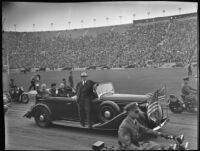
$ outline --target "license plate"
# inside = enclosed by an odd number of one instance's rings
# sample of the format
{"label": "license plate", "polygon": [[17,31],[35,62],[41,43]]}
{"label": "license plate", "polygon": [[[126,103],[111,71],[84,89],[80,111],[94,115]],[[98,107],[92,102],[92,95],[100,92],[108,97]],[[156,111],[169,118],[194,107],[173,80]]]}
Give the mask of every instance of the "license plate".
{"label": "license plate", "polygon": [[194,108],[194,111],[197,111],[197,108]]}

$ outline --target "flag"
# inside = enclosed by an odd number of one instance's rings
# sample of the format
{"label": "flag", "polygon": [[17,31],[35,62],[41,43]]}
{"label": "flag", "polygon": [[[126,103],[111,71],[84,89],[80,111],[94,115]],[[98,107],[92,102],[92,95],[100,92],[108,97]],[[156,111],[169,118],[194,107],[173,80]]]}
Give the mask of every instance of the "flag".
{"label": "flag", "polygon": [[162,116],[161,118],[161,113],[160,113],[158,101],[162,101],[165,100],[166,94],[166,87],[164,86],[163,88],[159,89],[151,95],[149,94],[151,96],[149,104],[147,106],[147,114],[149,118],[156,122],[157,120],[161,120]]}

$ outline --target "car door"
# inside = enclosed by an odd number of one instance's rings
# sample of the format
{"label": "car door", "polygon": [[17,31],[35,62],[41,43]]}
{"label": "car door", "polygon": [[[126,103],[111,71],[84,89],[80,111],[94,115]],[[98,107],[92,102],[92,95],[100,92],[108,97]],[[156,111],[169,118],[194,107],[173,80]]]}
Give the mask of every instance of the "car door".
{"label": "car door", "polygon": [[76,103],[76,99],[74,99],[70,97],[66,97],[65,99],[64,106],[64,118],[70,120],[74,120],[72,121],[76,120],[75,121],[79,119],[78,108],[78,104]]}

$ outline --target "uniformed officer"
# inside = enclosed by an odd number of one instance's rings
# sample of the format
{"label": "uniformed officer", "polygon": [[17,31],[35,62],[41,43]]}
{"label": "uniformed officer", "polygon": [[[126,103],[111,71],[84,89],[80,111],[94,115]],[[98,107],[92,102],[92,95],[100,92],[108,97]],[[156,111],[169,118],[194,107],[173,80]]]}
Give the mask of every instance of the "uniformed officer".
{"label": "uniformed officer", "polygon": [[79,112],[80,122],[83,127],[85,127],[85,115],[87,120],[88,119],[90,129],[91,127],[92,129],[91,114],[91,102],[95,97],[94,92],[93,94],[93,90],[94,86],[98,83],[91,81],[93,80],[87,80],[87,74],[88,73],[85,72],[81,73],[81,82],[78,83],[76,87],[77,101],[79,109]]}
{"label": "uniformed officer", "polygon": [[183,78],[183,82],[184,80],[183,85],[181,90],[182,92],[182,94],[184,98],[184,100],[192,100],[197,101],[197,99],[195,95],[197,94],[197,90],[193,88],[190,86],[189,85],[189,77],[185,77],[187,78]]}
{"label": "uniformed officer", "polygon": [[137,103],[131,103],[130,105],[126,106],[125,110],[129,113],[128,114],[121,124],[118,131],[118,141],[121,149],[124,150],[157,150],[161,149],[161,146],[158,144],[152,141],[150,141],[148,140],[149,136],[155,136],[155,137],[159,136],[163,136],[167,137],[167,135],[163,134],[160,132],[154,131],[141,124],[137,119],[140,117],[140,111],[138,106]]}
{"label": "uniformed officer", "polygon": [[14,82],[14,79],[10,79],[10,85],[9,83],[10,89],[14,89],[16,86]]}

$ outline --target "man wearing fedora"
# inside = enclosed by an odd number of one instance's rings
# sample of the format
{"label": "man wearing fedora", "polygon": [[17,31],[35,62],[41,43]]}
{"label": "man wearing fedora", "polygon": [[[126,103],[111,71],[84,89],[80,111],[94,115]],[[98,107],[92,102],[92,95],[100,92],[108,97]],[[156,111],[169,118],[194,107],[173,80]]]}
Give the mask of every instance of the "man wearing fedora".
{"label": "man wearing fedora", "polygon": [[158,144],[152,141],[149,141],[149,136],[160,136],[167,137],[167,135],[160,132],[154,131],[150,129],[145,126],[138,120],[140,117],[140,113],[142,112],[139,108],[137,103],[134,102],[125,107],[125,110],[128,114],[121,124],[118,131],[118,141],[121,149],[124,150],[157,150],[161,149],[161,146]]}
{"label": "man wearing fedora", "polygon": [[95,97],[93,90],[97,83],[92,81],[93,80],[87,80],[87,74],[88,73],[85,72],[81,73],[81,81],[78,83],[76,87],[77,101],[79,108],[79,112],[80,122],[83,127],[85,127],[85,119],[87,119],[89,123],[89,127],[92,128],[91,115],[91,102]]}

